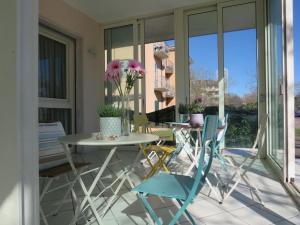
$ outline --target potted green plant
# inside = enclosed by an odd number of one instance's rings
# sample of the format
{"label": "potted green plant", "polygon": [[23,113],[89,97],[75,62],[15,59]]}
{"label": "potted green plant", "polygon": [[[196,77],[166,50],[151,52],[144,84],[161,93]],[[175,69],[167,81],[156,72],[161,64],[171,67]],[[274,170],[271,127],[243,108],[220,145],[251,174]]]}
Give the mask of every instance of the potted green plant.
{"label": "potted green plant", "polygon": [[100,132],[101,136],[105,137],[120,136],[121,134],[121,122],[122,110],[112,105],[105,105],[100,107],[99,107],[97,111],[99,116],[100,122]]}
{"label": "potted green plant", "polygon": [[188,104],[186,104],[180,103],[178,107],[179,119],[180,122],[183,123],[188,122],[189,118],[189,108]]}
{"label": "potted green plant", "polygon": [[203,125],[204,124],[203,113],[205,108],[203,103],[202,98],[197,98],[189,105],[190,119],[190,125],[193,127],[198,127]]}

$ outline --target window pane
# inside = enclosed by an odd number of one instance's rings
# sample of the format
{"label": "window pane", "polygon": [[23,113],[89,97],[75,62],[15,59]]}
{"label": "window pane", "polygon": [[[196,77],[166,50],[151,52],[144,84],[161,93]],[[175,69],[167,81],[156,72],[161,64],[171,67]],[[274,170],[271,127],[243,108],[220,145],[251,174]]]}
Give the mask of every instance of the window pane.
{"label": "window pane", "polygon": [[66,46],[59,42],[42,35],[39,35],[39,97],[53,98],[62,99],[66,99],[66,88],[67,90],[66,81]]}
{"label": "window pane", "polygon": [[71,134],[72,132],[71,110],[69,109],[48,108],[39,108],[39,122],[42,123],[47,123],[60,121],[62,124],[67,134]]}
{"label": "window pane", "polygon": [[[228,122],[229,126],[227,132],[225,141],[226,147],[252,147],[256,136],[258,123],[257,108],[257,80],[256,47],[255,10],[255,4],[253,3],[229,7],[223,9],[224,33],[224,73],[225,113],[229,114]],[[236,19],[240,17],[240,21]]]}
{"label": "window pane", "polygon": [[156,125],[169,121],[175,121],[175,106],[176,102],[175,89],[175,54],[174,27],[174,15],[165,15],[145,20],[145,65],[146,75],[144,79],[146,84],[145,91],[145,110],[150,121],[156,123]]}
{"label": "window pane", "polygon": [[192,102],[197,98],[201,97],[208,111],[212,112],[217,113],[218,109],[219,100],[219,89],[217,69],[218,69],[218,61],[217,38],[217,11],[212,11],[203,13],[191,15],[188,22],[189,28],[189,49],[190,71],[190,102]]}
{"label": "window pane", "polygon": [[[107,64],[113,60],[123,60],[134,59],[133,32],[133,24],[124,26],[108,29],[105,30],[105,41],[104,39],[105,47],[106,67],[107,69]],[[118,91],[115,85],[109,82],[106,82],[105,98],[105,102],[109,104],[120,104],[120,100]],[[130,93],[129,100],[130,107],[133,111],[134,107],[134,86]],[[126,86],[125,85],[125,79],[122,79],[122,87]]]}

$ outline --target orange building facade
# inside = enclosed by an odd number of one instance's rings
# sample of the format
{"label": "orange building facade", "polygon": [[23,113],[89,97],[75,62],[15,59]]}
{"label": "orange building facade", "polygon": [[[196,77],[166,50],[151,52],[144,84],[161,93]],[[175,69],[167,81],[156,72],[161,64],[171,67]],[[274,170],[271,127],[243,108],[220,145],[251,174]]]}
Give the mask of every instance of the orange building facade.
{"label": "orange building facade", "polygon": [[146,93],[145,99],[146,107],[146,113],[160,110],[169,107],[176,105],[175,88],[175,50],[174,46],[170,46],[163,42],[157,42],[153,43],[145,44],[145,64],[146,74],[145,78],[146,86]]}

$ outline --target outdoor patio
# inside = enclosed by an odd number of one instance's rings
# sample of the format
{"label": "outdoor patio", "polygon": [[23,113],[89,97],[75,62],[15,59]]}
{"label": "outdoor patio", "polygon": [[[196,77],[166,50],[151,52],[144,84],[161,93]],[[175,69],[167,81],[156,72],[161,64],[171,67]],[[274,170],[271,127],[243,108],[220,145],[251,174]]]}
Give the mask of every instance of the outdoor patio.
{"label": "outdoor patio", "polygon": [[300,89],[298,72],[299,34],[295,12],[300,10],[297,0],[192,0],[112,1],[98,0],[89,1],[71,0],[5,0],[0,3],[1,14],[2,44],[0,55],[1,80],[0,84],[1,108],[0,125],[0,172],[2,179],[0,191],[0,225],[104,225],[183,224],[240,225],[300,224],[300,104]]}
{"label": "outdoor patio", "polygon": [[[257,161],[253,168],[249,174],[250,178],[255,182],[262,193],[262,200],[266,203],[264,207],[253,199],[248,188],[242,183],[223,204],[219,204],[212,192],[209,196],[209,189],[207,184],[197,197],[195,202],[189,206],[189,210],[196,220],[198,224],[263,224],[300,224],[300,214],[293,202],[283,187],[270,172],[271,171],[264,162]],[[134,224],[138,225],[145,224],[153,224],[147,218],[142,202],[137,197],[129,188],[123,188],[118,199],[104,217],[104,225],[115,224],[125,225]],[[157,198],[151,198],[151,202],[155,210],[164,223],[168,222],[172,217],[176,211],[177,205],[173,202],[164,200]],[[74,213],[71,196],[63,207],[57,216],[48,217],[49,225],[65,224],[69,223]],[[93,166],[101,165],[100,159],[104,160],[110,149],[100,151],[95,148],[83,151],[79,151],[78,158],[83,161],[92,163]],[[123,163],[131,164],[137,153],[137,148],[133,147],[122,147],[117,150],[117,154]],[[62,196],[63,190],[59,192],[55,192],[46,196],[42,204],[46,213],[52,210],[56,203]],[[134,179],[135,185],[140,183],[141,178],[147,169],[141,165],[135,170],[135,174],[130,177]],[[120,172],[120,166],[110,166],[102,180],[103,183],[108,182],[113,174]],[[101,206],[106,200],[102,198],[97,200],[97,206],[101,215]],[[216,170],[220,173],[221,169],[218,165],[218,161],[214,161],[213,167],[212,171]],[[180,224],[191,224],[183,215],[180,219]],[[94,178],[88,176],[83,180],[87,183]],[[76,186],[75,191],[80,194],[81,188]],[[225,180],[228,174],[222,173],[222,178]],[[91,224],[97,224],[91,216]],[[84,218],[77,224],[85,224]],[[88,210],[86,213],[87,217],[92,214]],[[109,190],[105,196],[110,196]]]}

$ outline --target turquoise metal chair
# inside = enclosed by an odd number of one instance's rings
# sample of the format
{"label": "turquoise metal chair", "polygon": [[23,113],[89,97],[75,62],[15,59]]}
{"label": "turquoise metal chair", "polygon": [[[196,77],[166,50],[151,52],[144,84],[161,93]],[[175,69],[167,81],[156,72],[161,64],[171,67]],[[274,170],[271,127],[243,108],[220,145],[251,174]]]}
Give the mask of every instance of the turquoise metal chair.
{"label": "turquoise metal chair", "polygon": [[222,152],[221,145],[222,145],[225,138],[226,132],[228,128],[228,115],[227,113],[223,119],[223,121],[219,120],[220,123],[218,127],[220,128],[221,126],[221,129],[219,129],[216,140],[216,145],[214,153],[214,157],[218,159],[220,162],[224,170],[225,169],[226,171],[226,160]]}
{"label": "turquoise metal chair", "polygon": [[[211,166],[213,158],[213,154],[216,143],[216,137],[218,122],[218,116],[209,115],[205,119],[204,127],[202,135],[203,145],[199,158],[199,162],[197,170],[195,172],[193,177],[186,176],[182,175],[178,175],[161,172],[146,180],[131,191],[138,192],[138,196],[139,196],[143,202],[145,207],[148,211],[153,219],[158,225],[162,225],[158,217],[151,206],[147,200],[147,197],[150,195],[174,199],[179,203],[180,207],[178,211],[168,225],[174,225],[183,214],[184,212],[191,222],[195,225],[195,222],[192,216],[187,209],[188,205],[193,202],[194,199],[200,191],[204,185],[206,178]],[[205,159],[206,152],[209,157],[207,161]]]}

